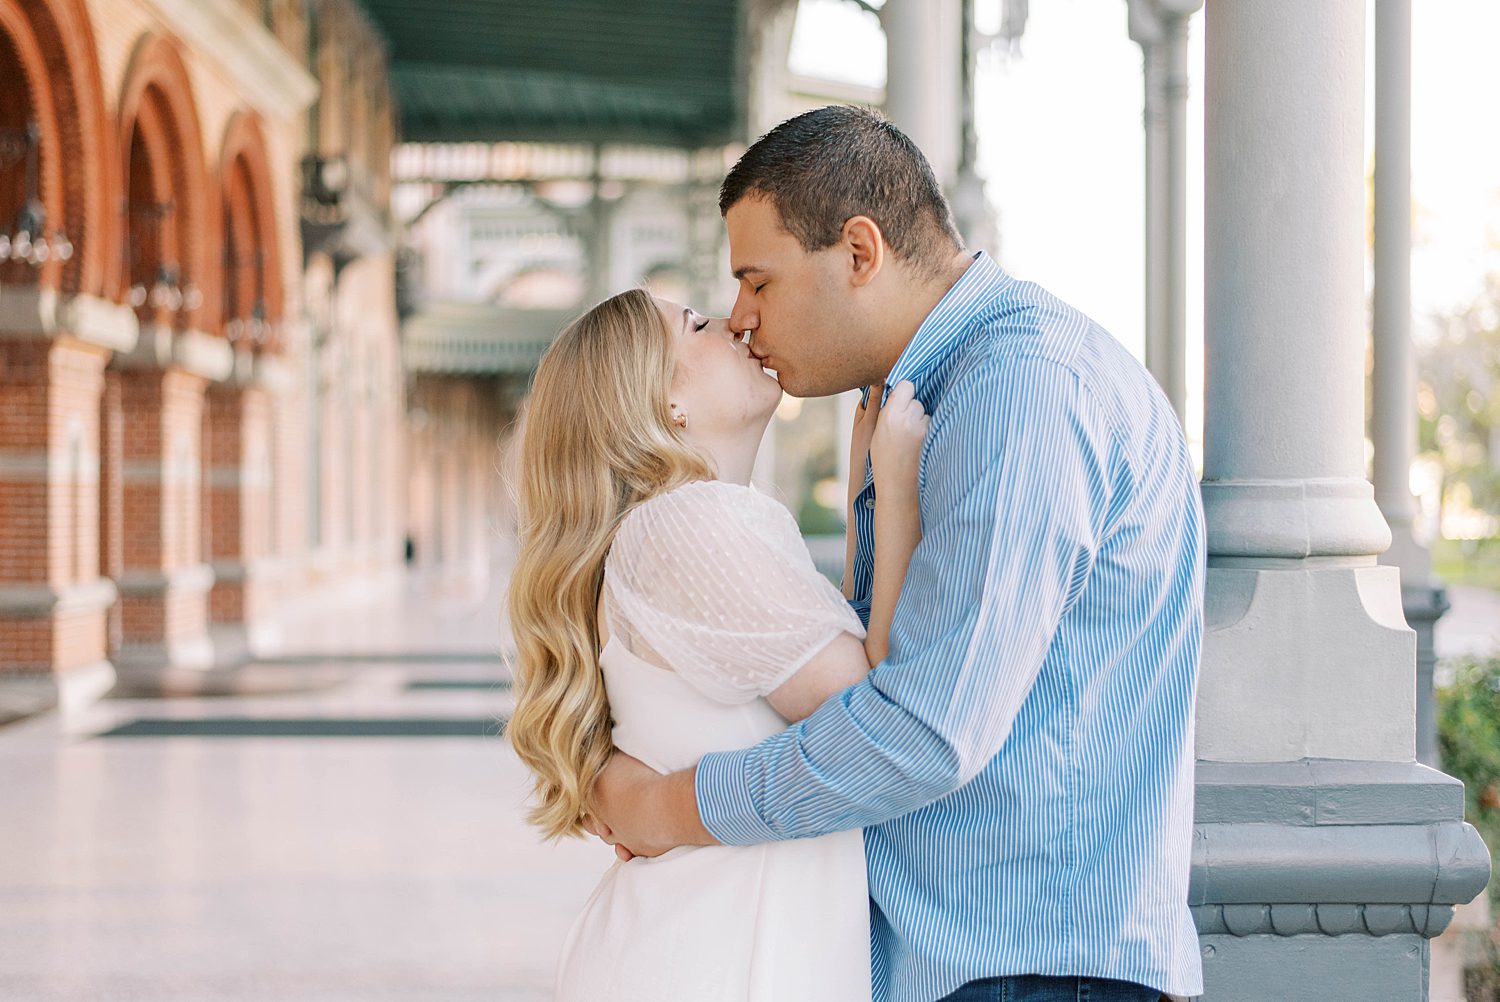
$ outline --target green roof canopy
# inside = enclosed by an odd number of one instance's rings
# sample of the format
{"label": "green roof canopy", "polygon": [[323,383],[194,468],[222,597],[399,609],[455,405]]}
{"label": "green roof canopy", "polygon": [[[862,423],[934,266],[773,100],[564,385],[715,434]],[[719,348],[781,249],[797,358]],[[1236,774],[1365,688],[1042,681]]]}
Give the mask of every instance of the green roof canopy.
{"label": "green roof canopy", "polygon": [[362,0],[391,45],[391,78],[400,107],[404,141],[607,141],[696,146],[726,143],[740,134],[739,63],[740,0]]}

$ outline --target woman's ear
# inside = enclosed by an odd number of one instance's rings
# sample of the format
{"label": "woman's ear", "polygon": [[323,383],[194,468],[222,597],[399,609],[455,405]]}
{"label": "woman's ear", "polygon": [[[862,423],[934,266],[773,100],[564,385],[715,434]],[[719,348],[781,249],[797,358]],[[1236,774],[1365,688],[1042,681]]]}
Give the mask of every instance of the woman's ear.
{"label": "woman's ear", "polygon": [[851,285],[862,287],[872,281],[883,265],[886,248],[884,237],[877,223],[867,216],[857,215],[846,220],[841,232],[841,240],[849,261]]}

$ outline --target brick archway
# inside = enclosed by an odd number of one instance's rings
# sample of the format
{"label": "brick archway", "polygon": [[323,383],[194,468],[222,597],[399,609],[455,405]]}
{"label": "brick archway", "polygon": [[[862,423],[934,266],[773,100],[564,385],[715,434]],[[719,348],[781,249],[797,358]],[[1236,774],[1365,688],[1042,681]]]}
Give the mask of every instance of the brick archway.
{"label": "brick archway", "polygon": [[[209,247],[216,246],[217,220],[209,205],[202,138],[188,74],[176,44],[162,36],[143,37],[133,53],[119,105],[117,157],[126,207],[119,229],[122,241],[110,290],[111,297],[128,303],[132,281],[163,263],[178,267],[177,279],[184,288],[196,286],[202,301],[186,302],[164,311],[146,304],[142,310],[181,328],[202,327],[207,305],[217,301],[215,270],[209,267]],[[142,201],[148,191],[171,194],[154,208]],[[151,185],[141,185],[131,174],[144,168],[152,171]],[[140,261],[141,251],[156,260]]]}
{"label": "brick archway", "polygon": [[[0,0],[0,78],[13,68],[15,80],[0,80],[7,95],[25,108],[7,108],[5,126],[35,121],[39,131],[38,190],[47,215],[47,232],[64,231],[73,247],[73,255],[66,263],[53,258],[26,277],[68,293],[102,293],[107,261],[115,243],[106,206],[111,183],[107,120],[93,34],[83,0]],[[0,226],[8,229],[15,210],[9,189],[0,189]],[[5,268],[4,278],[15,281],[14,265]],[[13,66],[2,65],[13,56]]]}
{"label": "brick archway", "polygon": [[[275,431],[274,398],[264,385],[255,381],[210,385],[206,396],[204,454],[207,473],[202,486],[203,551],[218,573],[209,598],[209,617],[216,647],[226,655],[250,649],[251,633],[266,616],[268,601],[265,560],[272,553]],[[266,144],[258,117],[250,111],[236,112],[226,127],[218,161],[218,202],[221,274],[213,328],[229,338],[240,357],[279,351],[275,333],[284,313],[283,275]]]}
{"label": "brick archway", "polygon": [[[220,284],[220,315],[225,322],[233,318],[245,319],[256,300],[264,303],[265,317],[274,331],[284,315],[285,301],[282,267],[268,156],[258,116],[250,112],[237,112],[227,126],[219,160],[222,215],[221,233],[225,251],[225,268]],[[274,338],[255,350],[278,351],[280,346]]]}
{"label": "brick archway", "polygon": [[[112,248],[112,156],[96,47],[83,0],[0,0],[0,127],[6,128],[7,166],[0,174],[0,230],[10,236],[34,183],[43,218],[39,231],[32,216],[27,232],[45,238],[48,256],[36,262],[10,260],[0,268],[0,283],[31,288],[8,303],[4,320],[18,323],[0,342],[0,444],[11,459],[0,475],[0,621],[0,673],[44,676],[61,703],[96,696],[113,682],[103,640],[107,611],[114,601],[114,587],[101,577],[98,545],[100,406],[108,349],[69,330],[52,331],[38,324],[46,310],[36,288],[68,296],[102,295]],[[73,251],[65,260],[55,254],[61,232]]]}

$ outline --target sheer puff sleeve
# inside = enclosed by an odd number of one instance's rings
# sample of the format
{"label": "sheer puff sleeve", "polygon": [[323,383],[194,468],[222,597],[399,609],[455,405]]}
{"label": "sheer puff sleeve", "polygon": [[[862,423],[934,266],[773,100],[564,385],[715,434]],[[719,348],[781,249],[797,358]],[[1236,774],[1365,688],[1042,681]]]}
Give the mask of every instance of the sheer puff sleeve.
{"label": "sheer puff sleeve", "polygon": [[714,481],[690,483],[644,502],[624,517],[606,563],[604,582],[607,614],[613,635],[640,656],[673,671],[709,698],[725,703],[744,703],[777,689],[843,631],[863,639],[864,627],[840,592],[818,572],[788,509],[751,487]]}

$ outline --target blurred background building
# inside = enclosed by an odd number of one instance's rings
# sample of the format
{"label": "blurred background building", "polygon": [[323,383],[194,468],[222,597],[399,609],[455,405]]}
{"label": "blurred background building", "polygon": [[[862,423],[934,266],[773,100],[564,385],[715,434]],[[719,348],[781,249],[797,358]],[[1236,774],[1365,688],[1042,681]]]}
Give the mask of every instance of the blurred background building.
{"label": "blurred background building", "polygon": [[[74,714],[104,697],[234,692],[241,667],[276,656],[307,625],[419,587],[426,596],[499,613],[509,555],[511,431],[536,360],[562,324],[599,298],[636,285],[721,315],[734,299],[716,187],[744,144],[790,114],[835,101],[882,106],[930,157],[966,238],[1093,312],[1095,290],[1123,281],[1137,291],[1099,317],[1139,353],[1176,406],[1203,466],[1212,562],[1199,735],[1199,840],[1193,895],[1214,999],[1268,997],[1288,986],[1365,984],[1375,998],[1416,998],[1426,991],[1428,943],[1482,884],[1483,849],[1463,823],[1465,790],[1435,769],[1434,626],[1449,596],[1433,573],[1494,559],[1499,381],[1494,286],[1414,344],[1412,286],[1413,39],[1410,0],[1240,6],[1201,0],[1128,0],[1108,8],[1015,0],[550,0],[0,0],[0,720],[57,708]],[[755,476],[792,509],[825,569],[838,571],[851,397],[782,402]],[[1109,244],[1094,189],[1124,180],[1104,199],[1139,221],[1141,239]],[[1085,209],[1032,216],[1043,173]],[[1129,159],[1071,145],[1117,128],[1132,136]],[[1368,234],[1358,215],[1369,151],[1354,139],[1367,119],[1375,148]],[[1127,65],[1123,99],[1087,71],[1105,57]],[[1357,280],[1368,242],[1374,314],[1367,325]],[[1435,527],[1466,538],[1459,561]],[[1087,111],[1122,106],[1107,129]],[[1369,52],[1370,100],[1357,84]]]}
{"label": "blurred background building", "polygon": [[311,595],[388,578],[400,565],[404,524],[403,383],[394,300],[395,233],[388,214],[390,153],[396,130],[385,42],[365,11],[353,3],[29,2],[7,4],[0,39],[0,207],[6,254],[0,269],[0,410],[7,416],[0,440],[0,659],[7,689],[69,706],[122,687],[169,689],[273,647],[283,610]]}

